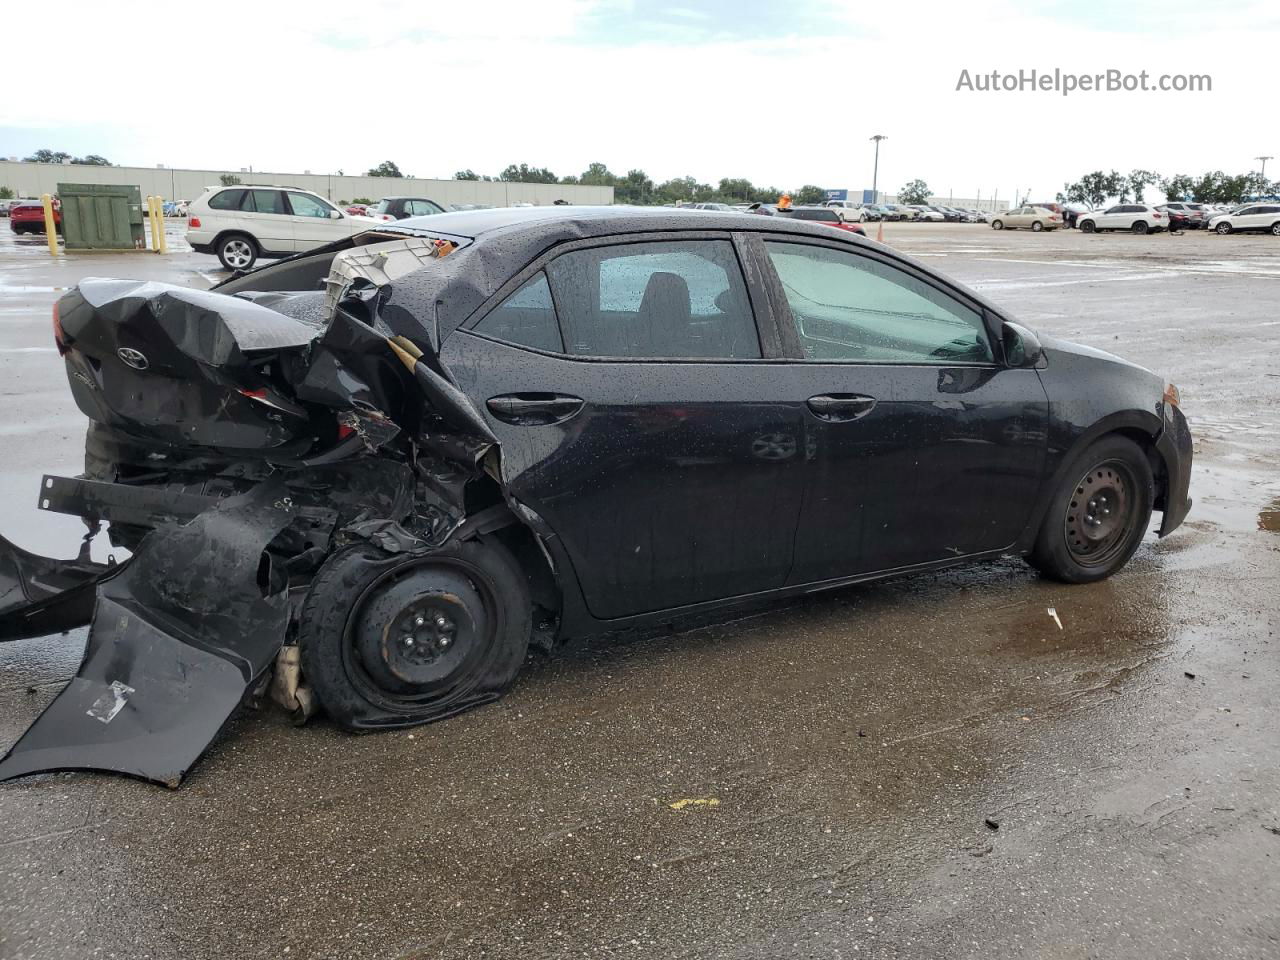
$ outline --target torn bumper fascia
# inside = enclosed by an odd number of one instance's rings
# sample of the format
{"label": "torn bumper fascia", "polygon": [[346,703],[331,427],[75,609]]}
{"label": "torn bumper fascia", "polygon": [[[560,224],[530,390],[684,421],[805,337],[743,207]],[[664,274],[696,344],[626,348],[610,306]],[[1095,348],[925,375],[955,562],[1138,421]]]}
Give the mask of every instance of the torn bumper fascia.
{"label": "torn bumper fascia", "polygon": [[78,769],[113,771],[176,787],[281,647],[289,617],[287,576],[266,551],[269,543],[293,520],[293,510],[282,481],[266,481],[246,494],[219,502],[189,523],[153,531],[118,574],[99,584],[86,651],[77,674],[0,761],[0,781],[38,772]]}
{"label": "torn bumper fascia", "polygon": [[1185,417],[1175,405],[1166,401],[1162,403],[1163,428],[1156,441],[1157,452],[1165,465],[1166,483],[1161,524],[1158,533],[1160,537],[1164,537],[1178,527],[1189,513],[1192,505],[1189,491],[1193,454],[1193,439]]}

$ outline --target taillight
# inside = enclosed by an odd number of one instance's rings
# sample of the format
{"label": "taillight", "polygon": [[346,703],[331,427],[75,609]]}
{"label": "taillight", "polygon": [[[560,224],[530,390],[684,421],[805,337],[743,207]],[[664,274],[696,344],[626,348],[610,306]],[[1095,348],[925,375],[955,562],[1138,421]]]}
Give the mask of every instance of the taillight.
{"label": "taillight", "polygon": [[197,217],[189,217],[188,224],[189,228],[193,228],[197,229],[201,227],[201,220]]}
{"label": "taillight", "polygon": [[1161,219],[1163,215],[1162,214],[1158,212],[1154,212],[1152,215],[1154,220],[1155,219]]}
{"label": "taillight", "polygon": [[65,334],[60,322],[59,302],[55,300],[52,311],[52,324],[55,344],[60,355],[65,355],[69,349],[69,345],[66,343]]}

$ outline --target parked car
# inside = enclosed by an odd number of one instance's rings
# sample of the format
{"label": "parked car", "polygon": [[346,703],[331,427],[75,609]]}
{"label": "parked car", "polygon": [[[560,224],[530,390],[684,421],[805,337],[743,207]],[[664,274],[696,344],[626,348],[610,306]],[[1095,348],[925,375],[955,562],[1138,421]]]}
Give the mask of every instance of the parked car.
{"label": "parked car", "polygon": [[[0,569],[29,572],[1,623],[11,638],[93,623],[80,672],[0,762],[0,780],[51,769],[109,769],[176,784],[289,640],[310,688],[336,723],[352,729],[383,729],[442,719],[499,698],[514,682],[530,647],[778,598],[1019,553],[1047,577],[1071,583],[1098,582],[1122,568],[1139,547],[1155,509],[1165,536],[1188,515],[1192,441],[1176,390],[1159,376],[1100,350],[1037,335],[980,294],[880,244],[798,219],[662,209],[546,207],[445,214],[390,223],[200,291],[154,282],[86,280],[59,300],[54,328],[74,399],[92,423],[87,441],[91,502],[64,495],[82,481],[45,477],[40,494],[74,516],[89,511],[133,551],[125,567],[6,554]],[[121,702],[119,677],[129,680],[126,722],[108,724],[84,704]]]}
{"label": "parked car", "polygon": [[12,199],[0,199],[0,217],[9,217],[10,209],[14,202]]}
{"label": "parked car", "polygon": [[216,255],[227,270],[249,270],[258,258],[280,258],[350,236],[382,221],[344,213],[318,194],[295,188],[267,185],[237,185],[211,188],[190,205],[186,238],[196,252]]}
{"label": "parked car", "polygon": [[900,204],[884,204],[885,207],[897,215],[897,219],[901,221],[908,221],[918,219],[918,211],[911,207]]}
{"label": "parked car", "polygon": [[917,213],[917,219],[929,222],[943,222],[945,218],[941,211],[936,210],[926,205],[917,204],[911,206]]}
{"label": "parked car", "polygon": [[1103,211],[1093,211],[1079,216],[1077,226],[1086,233],[1108,230],[1122,230],[1140,234],[1162,231],[1167,225],[1167,217],[1154,207],[1146,204],[1132,203],[1115,204]]}
{"label": "parked car", "polygon": [[863,229],[857,222],[847,222],[841,218],[838,210],[825,206],[808,205],[794,207],[786,211],[778,211],[777,216],[824,224],[828,226],[862,235],[866,235]]}
{"label": "parked car", "polygon": [[1209,223],[1209,228],[1220,234],[1228,234],[1233,232],[1266,231],[1276,236],[1280,236],[1280,204],[1262,203],[1260,204],[1247,204],[1230,213],[1217,215]]}
{"label": "parked car", "polygon": [[886,211],[879,205],[875,204],[864,204],[864,222],[868,221],[875,222],[884,220]]}
{"label": "parked car", "polygon": [[[13,201],[10,208],[10,226],[13,234],[36,233],[46,233],[43,203],[41,199],[22,199]],[[60,199],[53,197],[53,216],[57,234],[62,234]]]}
{"label": "parked car", "polygon": [[1036,232],[1056,229],[1064,225],[1061,215],[1041,206],[1024,205],[994,216],[990,224],[994,230],[1025,228]]}
{"label": "parked car", "polygon": [[445,208],[431,199],[420,197],[397,196],[382,198],[366,212],[368,216],[384,220],[400,220],[408,217],[433,215],[445,212]]}
{"label": "parked car", "polygon": [[681,205],[679,209],[708,210],[722,212],[726,212],[736,209],[727,204],[716,202],[695,202]]}
{"label": "parked car", "polygon": [[353,216],[367,216],[370,205],[357,203],[353,203],[344,207],[344,212]]}
{"label": "parked car", "polygon": [[1177,215],[1181,220],[1185,229],[1200,229],[1207,226],[1207,217],[1203,205],[1184,202],[1169,202],[1156,206],[1156,209],[1165,214],[1167,220],[1172,213]]}
{"label": "parked car", "polygon": [[851,200],[828,200],[824,205],[835,210],[842,220],[846,222],[851,221],[861,223],[871,218],[866,205],[860,202]]}

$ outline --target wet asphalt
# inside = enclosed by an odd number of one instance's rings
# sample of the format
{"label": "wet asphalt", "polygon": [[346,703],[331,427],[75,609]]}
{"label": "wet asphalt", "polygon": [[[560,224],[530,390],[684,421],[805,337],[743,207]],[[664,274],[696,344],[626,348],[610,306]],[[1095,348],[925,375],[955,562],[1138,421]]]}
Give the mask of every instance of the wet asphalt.
{"label": "wet asphalt", "polygon": [[[279,712],[240,712],[178,792],[99,774],[46,775],[0,786],[0,958],[456,958],[473,957],[854,958],[1280,958],[1280,482],[1280,240],[1270,237],[997,233],[979,225],[888,225],[885,240],[986,293],[1036,329],[1122,354],[1173,379],[1197,439],[1191,517],[1168,539],[1149,538],[1124,572],[1101,584],[1068,587],[1041,580],[1017,558],[764,607],[729,623],[678,624],[664,633],[599,641],[531,660],[512,694],[494,706],[418,730],[351,737],[321,720],[294,729]],[[84,430],[50,340],[48,310],[59,289],[90,275],[162,277],[203,286],[220,277],[215,259],[184,252],[175,221],[170,254],[48,256],[41,242],[0,235],[0,365],[3,533],[29,549],[72,555],[80,524],[34,509],[40,474],[78,471]],[[83,632],[0,645],[0,749],[14,740],[77,668]]]}

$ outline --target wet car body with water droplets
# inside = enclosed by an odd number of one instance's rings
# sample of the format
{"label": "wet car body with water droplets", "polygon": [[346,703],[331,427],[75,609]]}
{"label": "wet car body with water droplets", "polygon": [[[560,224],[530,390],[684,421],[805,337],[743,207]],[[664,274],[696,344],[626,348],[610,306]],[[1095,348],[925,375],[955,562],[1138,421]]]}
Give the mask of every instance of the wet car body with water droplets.
{"label": "wet car body with water droplets", "polygon": [[532,209],[447,214],[389,224],[199,291],[152,283],[90,279],[60,300],[54,326],[77,404],[90,419],[83,476],[44,479],[41,508],[79,515],[133,555],[116,565],[37,558],[5,543],[0,558],[0,640],[92,623],[81,672],[0,763],[0,779],[49,769],[108,769],[176,785],[244,697],[262,693],[275,663],[273,692],[302,718],[316,699],[339,724],[358,730],[437,720],[499,697],[513,683],[529,647],[888,576],[1019,553],[1051,577],[1081,583],[1109,576],[1129,559],[1158,509],[1164,536],[1187,514],[1191,442],[1174,387],[1110,354],[1036,336],[979,295],[878,244],[783,218],[620,208]]}

